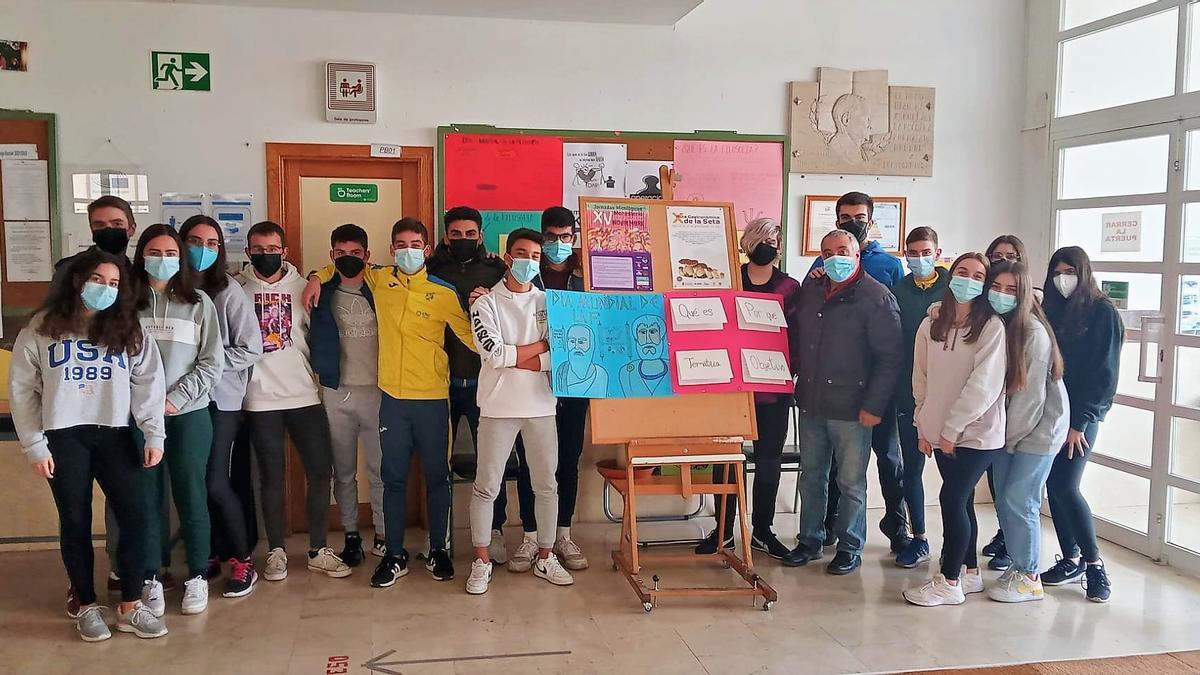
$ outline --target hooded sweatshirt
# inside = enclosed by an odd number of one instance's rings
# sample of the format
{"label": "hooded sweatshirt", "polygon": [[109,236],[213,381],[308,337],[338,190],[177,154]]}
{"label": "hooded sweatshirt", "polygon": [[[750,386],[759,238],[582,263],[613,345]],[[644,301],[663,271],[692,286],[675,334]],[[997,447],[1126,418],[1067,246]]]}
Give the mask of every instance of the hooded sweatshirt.
{"label": "hooded sweatshirt", "polygon": [[995,450],[1005,446],[1005,414],[1006,338],[1003,322],[993,315],[984,325],[978,338],[970,344],[965,341],[968,329],[951,328],[943,342],[935,342],[930,335],[932,319],[926,318],[919,327],[915,344],[912,380],[915,403],[915,423],[920,437],[936,446],[942,437],[954,442],[955,446],[980,450]]}
{"label": "hooded sweatshirt", "polygon": [[1020,390],[1009,394],[1006,409],[1007,422],[1004,445],[1009,453],[1018,452],[1039,455],[1049,455],[1057,453],[1065,442],[1069,424],[1070,409],[1065,384],[1062,379],[1050,379],[1051,344],[1048,332],[1040,321],[1031,318],[1029,335],[1026,342],[1023,366],[1026,370],[1026,385]]}
{"label": "hooded sweatshirt", "polygon": [[222,373],[224,358],[219,322],[215,306],[206,294],[197,290],[201,302],[188,303],[170,299],[167,294],[146,286],[150,305],[138,310],[138,316],[143,327],[149,335],[155,339],[162,361],[167,389],[166,400],[175,406],[179,415],[208,407],[211,393]]}
{"label": "hooded sweatshirt", "polygon": [[549,382],[550,356],[548,351],[539,356],[539,372],[517,368],[517,347],[548,339],[548,330],[545,292],[535,286],[525,293],[514,293],[502,280],[492,288],[490,293],[478,299],[472,307],[471,320],[475,343],[482,360],[477,397],[482,416],[492,418],[530,418],[555,416],[557,400]]}
{"label": "hooded sweatshirt", "polygon": [[224,358],[222,375],[213,390],[211,398],[219,411],[241,411],[247,386],[253,367],[262,357],[262,340],[253,306],[238,281],[231,278],[229,285],[212,297],[217,313],[224,350]]}
{"label": "hooded sweatshirt", "polygon": [[144,435],[148,447],[164,448],[165,440],[163,414],[166,389],[161,361],[155,341],[143,334],[143,347],[138,354],[119,353],[97,345],[83,336],[73,336],[55,340],[36,332],[41,318],[35,316],[28,326],[21,330],[15,342],[9,376],[11,415],[21,445],[31,464],[52,456],[45,435],[46,431],[89,425],[120,428],[129,426],[131,418]]}
{"label": "hooded sweatshirt", "polygon": [[259,328],[263,357],[255,366],[247,386],[243,409],[249,412],[288,410],[312,406],[320,403],[319,391],[309,361],[309,350],[307,336],[309,317],[302,307],[301,297],[307,282],[291,264],[285,261],[282,267],[283,276],[275,284],[259,279],[252,267],[248,267],[237,277],[254,310]]}

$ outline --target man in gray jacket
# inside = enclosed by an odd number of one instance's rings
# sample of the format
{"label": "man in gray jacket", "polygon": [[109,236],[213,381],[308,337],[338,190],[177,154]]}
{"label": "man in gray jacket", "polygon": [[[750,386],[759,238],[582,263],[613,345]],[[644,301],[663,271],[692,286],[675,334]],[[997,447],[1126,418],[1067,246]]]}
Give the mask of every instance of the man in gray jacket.
{"label": "man in gray jacket", "polygon": [[895,380],[902,368],[902,338],[897,303],[886,287],[863,272],[858,241],[844,230],[833,230],[822,239],[822,254],[826,276],[806,279],[800,289],[800,329],[789,335],[792,360],[799,373],[795,396],[800,409],[801,485],[802,502],[799,545],[782,560],[786,566],[800,566],[821,558],[831,460],[836,460],[838,485],[843,499],[835,525],[838,537],[838,552],[826,569],[830,574],[845,575],[859,568],[866,535],[866,470],[871,449],[871,434],[891,400]]}

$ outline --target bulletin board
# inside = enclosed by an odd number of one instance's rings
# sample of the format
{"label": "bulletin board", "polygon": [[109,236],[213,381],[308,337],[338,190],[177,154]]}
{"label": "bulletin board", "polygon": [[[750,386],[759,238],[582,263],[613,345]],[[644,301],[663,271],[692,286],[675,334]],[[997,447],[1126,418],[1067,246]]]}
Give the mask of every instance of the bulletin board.
{"label": "bulletin board", "polygon": [[[51,249],[48,253],[52,264],[58,259],[61,249],[61,220],[59,212],[58,188],[56,119],[54,114],[14,110],[0,109],[0,144],[31,144],[37,147],[37,159],[47,161],[47,193]],[[0,285],[0,304],[3,321],[3,335],[0,339],[0,348],[11,349],[18,332],[28,321],[30,315],[43,301],[49,287],[49,281],[19,282],[9,281],[9,267],[4,228],[0,226],[0,257],[6,258],[3,262],[4,273]],[[4,212],[3,196],[0,191],[0,224],[9,218]],[[0,187],[4,179],[0,175]]]}
{"label": "bulletin board", "polygon": [[[772,173],[771,194],[778,194],[778,218],[781,228],[781,250],[787,250],[787,181],[789,170],[790,147],[787,135],[744,135],[729,131],[653,132],[503,128],[489,125],[448,125],[437,128],[437,213],[444,213],[447,207],[462,205],[472,206],[484,212],[484,238],[493,249],[502,239],[489,229],[489,223],[502,221],[506,232],[517,227],[540,228],[540,211],[554,204],[576,209],[573,199],[564,200],[561,187],[564,165],[560,148],[557,157],[552,156],[555,144],[570,143],[604,144],[624,147],[624,157],[630,163],[664,162],[673,164],[676,160],[676,148],[694,142],[716,142],[778,154],[779,173]],[[486,136],[546,142],[514,147],[516,152],[500,157],[500,164],[479,161],[454,151],[461,136]],[[743,175],[734,167],[727,175],[721,176],[721,158],[710,157],[702,171],[707,175],[692,175],[692,185],[715,178],[736,181]],[[505,199],[496,192],[496,183],[485,175],[490,170],[514,177],[520,188],[511,190],[513,197]],[[680,174],[674,188],[675,199],[692,199],[687,175]],[[744,229],[744,221],[758,215],[734,203],[734,212],[740,229]],[[704,195],[708,201],[735,201],[725,197]],[[465,181],[473,186],[465,192],[454,187]],[[546,181],[560,180],[558,187],[551,187]],[[526,155],[531,145],[538,149]],[[460,203],[447,203],[448,198]]]}
{"label": "bulletin board", "polygon": [[[621,444],[637,439],[701,437],[708,436],[740,436],[750,439],[758,438],[752,392],[696,394],[663,398],[630,398],[592,399],[591,404],[592,443],[603,444]],[[584,197],[579,199],[581,212],[586,215],[589,204],[613,204],[642,205],[649,209],[649,245],[653,270],[651,292],[662,293],[677,290],[669,246],[667,212],[670,207],[710,207],[724,209],[727,224],[725,245],[727,257],[725,263],[733,273],[729,278],[729,289],[742,291],[732,204],[727,203],[597,198]],[[581,223],[582,244],[581,249],[585,288],[594,291],[589,252],[594,229],[585,216]]]}

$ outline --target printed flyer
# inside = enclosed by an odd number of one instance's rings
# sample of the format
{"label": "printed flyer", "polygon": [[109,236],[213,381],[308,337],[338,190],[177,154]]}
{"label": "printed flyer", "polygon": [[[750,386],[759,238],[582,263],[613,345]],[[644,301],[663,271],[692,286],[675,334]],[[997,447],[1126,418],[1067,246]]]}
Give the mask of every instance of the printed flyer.
{"label": "printed flyer", "polygon": [[674,289],[732,289],[732,281],[726,235],[727,227],[724,208],[716,207],[673,207],[667,207],[667,221]]}

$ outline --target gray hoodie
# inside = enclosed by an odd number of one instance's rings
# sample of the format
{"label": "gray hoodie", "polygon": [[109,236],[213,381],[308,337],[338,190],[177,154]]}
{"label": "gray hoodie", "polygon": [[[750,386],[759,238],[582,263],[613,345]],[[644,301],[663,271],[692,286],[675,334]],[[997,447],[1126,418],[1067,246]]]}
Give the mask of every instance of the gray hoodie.
{"label": "gray hoodie", "polygon": [[253,367],[262,357],[262,343],[257,318],[252,304],[236,279],[231,279],[227,287],[212,297],[217,313],[224,349],[224,366],[221,377],[214,388],[211,397],[219,411],[241,411],[248,381]]}
{"label": "gray hoodie", "polygon": [[1025,348],[1024,363],[1027,372],[1025,388],[1009,394],[1007,404],[1007,422],[1005,434],[1005,448],[1009,453],[1018,452],[1039,455],[1057,454],[1065,441],[1069,425],[1069,402],[1063,379],[1053,380],[1049,377],[1051,349],[1050,339],[1043,324],[1035,319],[1030,319],[1031,328]]}
{"label": "gray hoodie", "polygon": [[188,303],[170,300],[166,294],[146,286],[151,298],[149,306],[137,312],[144,329],[156,342],[163,364],[167,388],[166,400],[175,406],[180,415],[208,407],[210,394],[221,376],[224,358],[222,341],[217,313],[212,301],[202,291],[198,291],[200,303]]}
{"label": "gray hoodie", "polygon": [[144,435],[148,447],[163,448],[165,440],[164,411],[165,385],[163,369],[155,341],[144,335],[142,351],[135,355],[108,350],[79,335],[55,340],[36,332],[41,318],[36,317],[20,332],[15,342],[9,377],[11,414],[21,444],[31,464],[52,456],[45,436],[46,431],[89,425],[120,428],[130,426],[131,418]]}

